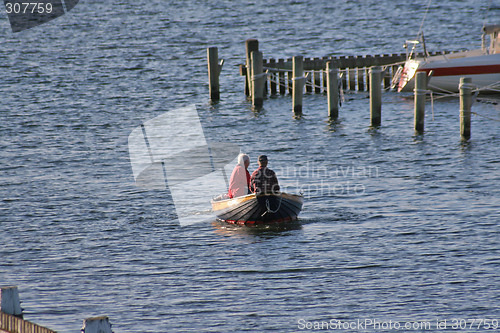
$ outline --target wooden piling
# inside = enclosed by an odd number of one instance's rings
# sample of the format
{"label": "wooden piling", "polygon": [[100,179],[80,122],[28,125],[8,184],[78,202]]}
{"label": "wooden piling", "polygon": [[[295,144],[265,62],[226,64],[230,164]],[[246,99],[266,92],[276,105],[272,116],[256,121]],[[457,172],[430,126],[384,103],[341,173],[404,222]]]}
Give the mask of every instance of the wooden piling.
{"label": "wooden piling", "polygon": [[321,92],[321,82],[320,75],[321,75],[320,71],[316,71],[318,70],[314,71],[314,91],[316,94],[320,94]]}
{"label": "wooden piling", "polygon": [[358,91],[364,91],[364,69],[362,68],[358,68],[357,71],[358,89]]}
{"label": "wooden piling", "polygon": [[370,91],[370,81],[369,68],[365,67],[364,71],[366,80],[366,91]]}
{"label": "wooden piling", "polygon": [[207,50],[208,72],[209,82],[209,93],[211,101],[218,101],[220,98],[219,76],[222,66],[223,62],[219,65],[218,54],[218,47],[208,47]]}
{"label": "wooden piling", "polygon": [[[326,93],[327,91],[327,72],[324,70],[322,70],[322,78],[323,88],[323,92]],[[325,70],[326,68],[326,62],[328,62],[328,59],[325,63]],[[325,57],[322,59],[326,59]]]}
{"label": "wooden piling", "polygon": [[263,72],[263,59],[262,52],[258,51],[251,51],[251,76],[252,82],[251,86],[252,90],[251,92],[252,100],[252,104],[257,107],[259,107],[263,105],[264,86],[265,76]]}
{"label": "wooden piling", "polygon": [[426,72],[417,72],[415,80],[414,101],[414,128],[417,133],[422,133],[424,130],[425,106],[426,99],[427,81],[427,76]]}
{"label": "wooden piling", "polygon": [[341,82],[342,88],[345,92],[346,91],[348,87],[347,84],[347,70],[341,70]]}
{"label": "wooden piling", "polygon": [[327,91],[328,107],[328,113],[330,118],[334,119],[338,119],[339,107],[339,100],[338,77],[338,69],[334,67],[332,61],[328,61],[326,64]]}
{"label": "wooden piling", "polygon": [[288,84],[287,82],[288,88],[288,92],[291,96],[293,92],[293,73],[294,72],[290,71],[288,73],[287,71]]}
{"label": "wooden piling", "polygon": [[381,80],[382,70],[380,66],[374,66],[369,69],[370,77],[370,116],[371,126],[376,127],[381,125],[381,95],[382,97],[381,90]]}
{"label": "wooden piling", "polygon": [[[270,73],[269,75],[270,87],[270,91],[271,95],[276,95],[277,93],[277,87],[276,80],[277,82],[277,77],[276,73]],[[276,61],[273,57],[269,61],[270,67],[275,67]]]}
{"label": "wooden piling", "polygon": [[248,84],[247,73],[247,69],[246,65],[242,64],[239,65],[240,76],[245,76],[245,95],[248,96],[250,95]]}
{"label": "wooden piling", "polygon": [[356,80],[355,75],[356,71],[354,68],[350,68],[346,71],[348,71],[348,78],[349,86],[349,90],[354,91],[356,90]]}
{"label": "wooden piling", "polygon": [[[281,95],[285,95],[286,93],[286,85],[285,72],[281,71],[279,73],[279,92]],[[283,68],[284,66],[284,59],[278,59],[278,66],[281,66],[278,68]]]}
{"label": "wooden piling", "polygon": [[466,77],[462,77],[460,80],[459,91],[460,89],[460,132],[462,140],[466,140],[470,139],[471,133],[471,116],[472,94],[472,89],[471,85],[472,81],[471,78]]}
{"label": "wooden piling", "polygon": [[251,52],[260,50],[259,49],[259,43],[257,39],[247,39],[245,43],[246,47],[246,69],[247,67],[246,76],[246,87],[245,91],[249,91],[248,92],[251,97],[252,90],[252,86],[251,59]]}
{"label": "wooden piling", "polygon": [[302,114],[302,102],[304,86],[305,79],[303,75],[303,56],[293,56],[293,92],[292,96],[293,110],[294,114],[298,115]]}
{"label": "wooden piling", "polygon": [[107,316],[100,316],[102,317],[97,317],[89,318],[85,319],[83,325],[81,332],[84,333],[113,333],[111,327],[111,325]]}
{"label": "wooden piling", "polygon": [[19,294],[17,286],[9,286],[0,288],[0,311],[4,313],[20,317],[22,318],[22,309],[20,305],[20,301]]}

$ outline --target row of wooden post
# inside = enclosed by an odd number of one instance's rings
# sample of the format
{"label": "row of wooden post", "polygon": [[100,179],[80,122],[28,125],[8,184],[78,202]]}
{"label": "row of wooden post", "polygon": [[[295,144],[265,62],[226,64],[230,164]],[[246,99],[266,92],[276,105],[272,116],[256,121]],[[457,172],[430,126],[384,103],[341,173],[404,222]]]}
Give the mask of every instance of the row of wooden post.
{"label": "row of wooden post", "polygon": [[[257,39],[246,39],[245,93],[251,98],[254,107],[259,107],[263,105],[266,86],[266,74],[263,69],[263,56],[259,49],[259,43]],[[384,72],[380,66],[373,66],[369,69],[366,83],[369,90],[370,102],[370,125],[376,127],[381,125],[382,98],[382,83],[387,86],[387,75],[383,75]],[[339,70],[334,67],[333,61],[327,61],[324,73],[324,84],[327,93],[328,109],[328,114],[331,119],[337,119],[339,114]],[[291,87],[292,99],[292,109],[295,115],[301,116],[302,112],[302,102],[305,85],[307,89],[302,56],[294,56],[292,60],[292,83]],[[425,106],[427,91],[427,73],[418,71],[415,78],[414,103],[414,128],[417,133],[424,133]],[[463,139],[470,139],[471,99],[470,78],[462,78],[460,84],[460,132]],[[219,76],[223,64],[223,60],[219,63],[217,47],[207,48],[210,99],[215,102],[220,99]],[[310,82],[314,82],[315,90],[320,88],[319,71],[314,71],[314,77],[309,78]],[[349,89],[355,89],[354,75],[355,69],[349,69]],[[364,83],[358,68],[358,89],[362,90]],[[276,82],[271,81],[271,94],[277,93]],[[278,71],[280,82],[284,82],[285,71]],[[285,87],[280,83],[280,93],[285,93]]]}
{"label": "row of wooden post", "polygon": [[[468,140],[471,135],[471,116],[472,94],[471,78],[465,77],[460,78],[459,91],[460,115],[460,135],[463,140]],[[427,89],[427,84],[428,76],[426,72],[417,72],[415,76],[414,103],[414,126],[416,133],[422,134],[424,130],[425,108]]]}
{"label": "row of wooden post", "polygon": [[[303,56],[295,56],[293,59],[293,67],[292,74],[293,72],[292,85],[292,109],[295,115],[302,115],[302,102],[306,78],[304,77],[303,64]],[[338,74],[338,69],[333,67],[333,62],[326,62],[326,84],[328,107],[328,114],[330,118],[337,119],[339,111],[339,97]]]}
{"label": "row of wooden post", "polygon": [[[384,72],[380,66],[373,66],[368,70],[369,77],[368,81],[370,101],[370,126],[377,127],[381,125],[382,117],[382,85],[384,78],[383,74]],[[426,72],[417,72],[415,78],[414,101],[414,128],[417,133],[423,133],[424,129],[425,107],[427,92],[427,81],[428,77]],[[264,93],[264,74],[260,65],[262,61],[262,53],[259,51],[251,51],[250,62],[252,74],[246,76],[253,78],[249,84],[252,97],[253,106],[262,106]],[[292,79],[292,109],[295,115],[302,115],[302,103],[305,81],[302,56],[293,56]],[[339,114],[339,106],[338,69],[333,67],[333,62],[329,60],[326,64],[326,85],[328,105],[328,114],[331,119],[337,119]],[[460,129],[461,137],[466,140],[470,138],[471,99],[470,82],[470,78],[462,78],[460,84]],[[253,39],[254,47],[258,48],[258,42]],[[258,64],[252,62],[257,60]],[[260,76],[256,79],[255,75]],[[258,81],[258,85],[254,84]]]}
{"label": "row of wooden post", "polygon": [[[340,82],[343,90],[348,91],[369,91],[369,69],[371,66],[366,68],[344,69],[337,68]],[[282,70],[278,69],[274,70],[270,66],[268,76],[268,82],[270,86],[270,94],[275,95],[279,94],[284,95],[288,91],[292,95],[293,77],[293,70]],[[313,92],[319,94],[327,91],[327,74],[325,70],[308,70],[304,69],[304,76],[306,76],[305,87],[305,92],[309,93]],[[382,79],[385,89],[390,89],[392,82],[392,75],[395,73],[394,66],[385,66]],[[274,66],[275,60],[271,58],[267,65]],[[329,61],[335,63],[335,59]],[[288,78],[284,77],[287,73]],[[305,66],[305,57],[304,59],[304,68]],[[326,69],[326,61],[325,66]]]}
{"label": "row of wooden post", "polygon": [[[19,333],[56,333],[56,332],[23,319],[21,303],[17,286],[0,287],[0,331],[3,331]],[[105,316],[85,318],[81,332],[84,333],[113,333],[111,329],[111,325],[108,317]]]}

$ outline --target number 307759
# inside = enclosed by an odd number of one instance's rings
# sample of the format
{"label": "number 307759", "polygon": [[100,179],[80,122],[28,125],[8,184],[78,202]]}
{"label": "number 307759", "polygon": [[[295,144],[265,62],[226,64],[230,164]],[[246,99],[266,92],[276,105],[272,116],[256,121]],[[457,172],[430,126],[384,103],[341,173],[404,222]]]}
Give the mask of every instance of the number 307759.
{"label": "number 307759", "polygon": [[53,9],[52,3],[25,2],[19,3],[12,3],[8,2],[4,5],[6,6],[6,13],[9,14],[13,13],[16,14],[27,14],[25,13],[38,14],[51,13]]}

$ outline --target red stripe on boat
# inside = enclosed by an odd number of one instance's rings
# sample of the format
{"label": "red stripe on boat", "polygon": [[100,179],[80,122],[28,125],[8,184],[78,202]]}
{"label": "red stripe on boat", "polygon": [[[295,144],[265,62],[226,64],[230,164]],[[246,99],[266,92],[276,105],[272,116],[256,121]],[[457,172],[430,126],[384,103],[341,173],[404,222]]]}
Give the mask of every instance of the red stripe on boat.
{"label": "red stripe on boat", "polygon": [[425,71],[428,75],[430,71],[433,71],[433,76],[449,76],[468,75],[491,74],[495,74],[500,73],[500,65],[484,65],[480,66],[473,66],[451,67],[430,68],[420,69],[416,70],[419,72]]}
{"label": "red stripe on boat", "polygon": [[241,225],[252,226],[264,224],[282,223],[285,222],[297,220],[297,216],[291,216],[287,217],[274,220],[266,221],[258,220],[254,221],[236,220],[229,220],[231,219],[225,220],[221,220],[228,223],[236,225]]}

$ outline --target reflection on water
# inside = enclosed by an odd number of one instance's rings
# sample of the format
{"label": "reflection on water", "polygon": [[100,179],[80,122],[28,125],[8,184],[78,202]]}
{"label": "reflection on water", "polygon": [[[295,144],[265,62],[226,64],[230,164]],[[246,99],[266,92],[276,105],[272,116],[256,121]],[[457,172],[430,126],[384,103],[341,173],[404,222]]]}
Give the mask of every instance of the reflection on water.
{"label": "reflection on water", "polygon": [[214,227],[216,233],[220,235],[227,236],[236,236],[247,235],[258,236],[264,238],[269,238],[278,237],[285,232],[293,230],[302,230],[302,225],[300,219],[298,220],[285,222],[275,223],[264,225],[257,225],[251,226],[230,224],[221,220],[217,219],[210,224]]}

